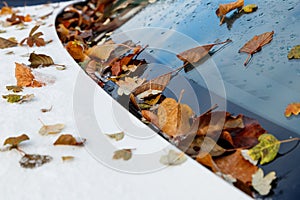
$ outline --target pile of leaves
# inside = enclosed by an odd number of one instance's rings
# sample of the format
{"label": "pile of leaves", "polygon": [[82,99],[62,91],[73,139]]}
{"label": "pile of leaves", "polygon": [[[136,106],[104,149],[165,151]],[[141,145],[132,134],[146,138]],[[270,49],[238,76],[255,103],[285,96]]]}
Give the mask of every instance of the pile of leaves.
{"label": "pile of leaves", "polygon": [[[86,2],[67,7],[57,20],[56,27],[59,37],[69,53],[100,86],[106,88],[110,91],[116,89],[117,96],[126,96],[143,122],[150,124],[160,131],[160,134],[185,153],[224,179],[253,197],[255,191],[262,195],[268,195],[276,178],[276,172],[272,171],[265,175],[260,166],[271,162],[275,159],[281,144],[287,142],[298,141],[299,137],[281,141],[262,127],[257,120],[247,117],[242,114],[236,115],[221,110],[215,111],[216,106],[197,117],[190,106],[181,102],[182,92],[178,100],[164,96],[164,91],[172,79],[180,71],[191,65],[198,66],[205,57],[212,54],[212,48],[216,45],[225,45],[232,41],[228,39],[224,41],[200,46],[185,50],[177,54],[177,58],[183,61],[183,65],[172,71],[149,80],[137,76],[134,72],[148,62],[138,57],[148,45],[137,44],[132,41],[125,41],[121,43],[116,43],[109,38],[113,31],[121,25],[148,3],[148,1],[141,1],[137,2],[127,0],[101,1],[91,0]],[[247,42],[238,52],[243,52],[249,54],[243,65],[247,66],[253,55],[258,52],[273,39],[274,31],[269,31],[255,36]],[[237,1],[225,4],[220,4],[215,14],[220,18],[220,26],[226,19],[226,14],[234,10],[240,13],[251,13],[257,10],[258,6],[254,4],[244,5],[244,0]],[[186,161],[185,154],[171,150],[160,158],[160,162],[165,165],[179,165]],[[113,159],[122,159],[126,161],[132,158],[134,149],[121,149],[114,152]],[[300,112],[300,103],[292,103],[286,109],[285,115],[289,117],[293,114],[297,116]],[[288,55],[288,59],[299,59],[299,45],[293,48]],[[117,141],[124,139],[124,132],[107,135]],[[111,82],[114,83],[111,89]],[[132,15],[127,15],[129,11]],[[125,15],[129,17],[123,19]]]}

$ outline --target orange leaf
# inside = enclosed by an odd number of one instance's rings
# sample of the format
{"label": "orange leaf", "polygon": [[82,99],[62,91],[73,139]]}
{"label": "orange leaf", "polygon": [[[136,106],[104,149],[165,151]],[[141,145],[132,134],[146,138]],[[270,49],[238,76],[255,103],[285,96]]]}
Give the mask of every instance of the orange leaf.
{"label": "orange leaf", "polygon": [[256,35],[243,46],[239,51],[239,53],[242,52],[248,53],[249,54],[244,64],[246,66],[248,63],[251,56],[257,52],[260,51],[263,46],[271,42],[273,38],[274,31],[270,32],[266,32],[260,35]]}
{"label": "orange leaf", "polygon": [[237,0],[236,2],[232,2],[227,4],[220,4],[219,7],[216,11],[216,15],[219,17],[221,17],[220,26],[223,22],[226,14],[231,11],[238,8],[242,8],[244,5],[244,0]]}
{"label": "orange leaf", "polygon": [[292,103],[290,104],[286,107],[285,114],[286,117],[290,117],[293,113],[293,115],[298,115],[300,112],[300,103]]}
{"label": "orange leaf", "polygon": [[15,76],[17,80],[17,86],[26,87],[40,87],[46,84],[39,82],[35,80],[35,78],[31,72],[31,69],[25,65],[17,63],[15,63],[16,65],[15,72]]}
{"label": "orange leaf", "polygon": [[84,52],[84,48],[80,42],[74,41],[70,41],[70,43],[69,41],[65,47],[69,53],[74,59],[79,61],[83,61],[85,57]]}
{"label": "orange leaf", "polygon": [[209,167],[214,172],[218,172],[219,170],[217,166],[212,158],[212,157],[209,153],[205,152],[201,152],[203,153],[199,153],[196,158],[196,161],[205,166]]}

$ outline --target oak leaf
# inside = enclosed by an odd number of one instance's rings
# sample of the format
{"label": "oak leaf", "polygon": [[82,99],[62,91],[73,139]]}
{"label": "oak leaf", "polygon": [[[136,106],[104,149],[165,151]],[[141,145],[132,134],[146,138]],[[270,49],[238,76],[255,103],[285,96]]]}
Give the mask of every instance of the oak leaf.
{"label": "oak leaf", "polygon": [[209,51],[216,45],[218,45],[231,42],[231,40],[229,39],[225,40],[227,41],[221,42],[200,46],[193,48],[187,50],[178,54],[177,55],[178,58],[183,61],[186,62],[193,64],[198,62],[203,58],[208,55]]}
{"label": "oak leaf", "polygon": [[60,135],[54,143],[54,145],[65,145],[82,146],[84,144],[85,140],[86,139],[76,138],[74,137],[70,134],[62,134],[64,135]]}
{"label": "oak leaf", "polygon": [[287,106],[285,111],[285,115],[286,117],[290,117],[293,113],[293,115],[298,115],[300,112],[300,103],[296,102],[298,103],[292,103]]}
{"label": "oak leaf", "polygon": [[21,166],[21,167],[26,168],[34,168],[39,167],[46,163],[50,162],[53,158],[52,157],[48,155],[30,154],[25,154],[20,160],[19,162]]}
{"label": "oak leaf", "polygon": [[271,185],[272,181],[276,179],[276,173],[273,171],[269,173],[265,176],[263,171],[260,167],[256,173],[252,175],[252,185],[255,190],[261,195],[265,195],[269,194],[270,191],[272,187]]}
{"label": "oak leaf", "polygon": [[22,142],[30,139],[26,134],[22,134],[22,135],[15,137],[10,137],[5,140],[3,145],[10,145],[10,148],[17,148],[20,143]]}
{"label": "oak leaf", "polygon": [[0,49],[8,48],[17,46],[18,44],[17,42],[7,39],[0,37]]}
{"label": "oak leaf", "polygon": [[28,61],[31,62],[29,66],[32,68],[36,68],[40,66],[44,67],[47,66],[53,65],[54,63],[53,59],[49,56],[44,54],[35,54],[34,52],[30,54],[29,59]]}
{"label": "oak leaf", "polygon": [[39,47],[41,46],[45,46],[46,44],[45,40],[42,38],[40,37],[44,34],[41,32],[39,32],[35,33],[40,26],[38,25],[37,25],[33,27],[30,32],[28,37],[24,38],[20,43],[22,46],[25,41],[26,41],[28,46],[31,47],[35,44],[37,44],[35,45]]}
{"label": "oak leaf", "polygon": [[15,63],[16,65],[15,72],[15,76],[17,80],[17,86],[26,87],[40,87],[44,85],[44,83],[38,82],[35,78],[31,72],[31,69],[25,65],[17,63]]}
{"label": "oak leaf", "polygon": [[239,51],[239,53],[244,52],[248,54],[248,56],[245,62],[244,63],[245,67],[249,62],[249,61],[253,54],[254,54],[261,50],[263,46],[271,42],[273,38],[274,31],[270,32],[266,32],[262,34],[258,35],[256,35],[243,46]]}
{"label": "oak leaf", "polygon": [[171,149],[171,151],[170,149],[167,155],[162,155],[160,159],[160,163],[168,166],[172,166],[179,165],[185,162],[187,159],[184,153],[182,152],[176,152],[176,151]]}
{"label": "oak leaf", "polygon": [[244,5],[244,0],[238,0],[235,2],[233,2],[225,4],[220,4],[218,9],[216,11],[216,15],[219,17],[221,17],[220,24],[220,26],[223,22],[225,18],[226,14],[235,9],[239,9],[243,7]]}
{"label": "oak leaf", "polygon": [[300,45],[297,45],[293,47],[288,54],[288,59],[300,59]]}

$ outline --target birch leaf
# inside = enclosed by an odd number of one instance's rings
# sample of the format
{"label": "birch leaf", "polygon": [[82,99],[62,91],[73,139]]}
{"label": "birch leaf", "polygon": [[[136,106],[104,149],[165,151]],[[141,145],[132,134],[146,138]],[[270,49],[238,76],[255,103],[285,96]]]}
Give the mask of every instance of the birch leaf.
{"label": "birch leaf", "polygon": [[50,162],[52,159],[52,157],[47,155],[31,154],[25,154],[21,159],[19,162],[21,166],[21,167],[26,168],[34,168],[39,167],[46,163]]}
{"label": "birch leaf", "polygon": [[265,176],[263,171],[260,167],[256,173],[252,175],[252,185],[255,190],[261,195],[265,195],[269,194],[270,191],[272,187],[271,185],[272,181],[276,179],[276,173],[273,171],[269,173]]}
{"label": "birch leaf", "polygon": [[54,124],[52,125],[44,125],[40,128],[39,133],[39,134],[43,135],[54,134],[60,133],[63,129],[64,128],[64,124]]}
{"label": "birch leaf", "polygon": [[173,150],[169,150],[168,154],[166,155],[161,156],[160,160],[160,164],[161,162],[162,164],[170,166],[179,165],[185,162],[187,159],[184,153],[182,152],[177,152]]}
{"label": "birch leaf", "polygon": [[124,131],[112,134],[106,134],[108,137],[117,141],[119,141],[123,139],[124,137],[124,132],[122,132]]}

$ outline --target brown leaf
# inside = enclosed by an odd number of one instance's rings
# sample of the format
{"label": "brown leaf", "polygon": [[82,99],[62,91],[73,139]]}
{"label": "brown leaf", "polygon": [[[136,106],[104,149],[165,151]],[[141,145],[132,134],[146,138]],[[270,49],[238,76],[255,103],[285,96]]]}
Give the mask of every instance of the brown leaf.
{"label": "brown leaf", "polygon": [[39,47],[41,46],[45,46],[46,44],[46,43],[43,38],[40,37],[44,34],[41,32],[39,32],[35,33],[40,26],[38,25],[37,25],[33,27],[30,32],[28,37],[24,38],[20,43],[22,46],[24,42],[27,41],[27,45],[30,47],[31,47],[35,44],[37,44],[35,45]]}
{"label": "brown leaf", "polygon": [[69,41],[65,47],[66,49],[72,57],[76,60],[80,62],[84,61],[85,57],[84,51],[84,47],[82,43],[78,41]]}
{"label": "brown leaf", "polygon": [[296,102],[298,103],[292,103],[287,106],[285,111],[285,115],[286,117],[290,117],[293,113],[293,115],[298,115],[300,112],[300,103]]}
{"label": "brown leaf", "polygon": [[23,91],[23,87],[14,85],[10,85],[12,86],[6,86],[6,89],[9,91],[13,91],[15,93],[22,92]]}
{"label": "brown leaf", "polygon": [[220,26],[223,22],[227,13],[235,9],[239,9],[243,7],[244,5],[244,0],[237,0],[236,2],[232,2],[227,4],[220,4],[219,7],[216,11],[216,15],[219,17],[221,17],[220,24]]}
{"label": "brown leaf", "polygon": [[40,87],[46,84],[39,82],[35,80],[35,78],[31,72],[31,69],[25,65],[17,63],[15,63],[16,65],[15,72],[15,76],[17,80],[17,86],[26,87]]}
{"label": "brown leaf", "polygon": [[154,125],[158,127],[159,127],[159,123],[158,116],[152,112],[148,110],[142,110],[141,113],[144,118],[148,121],[152,123]]}
{"label": "brown leaf", "polygon": [[21,159],[19,162],[21,166],[21,167],[26,168],[34,168],[39,167],[46,163],[50,162],[53,158],[52,157],[47,155],[31,154],[25,154]]}
{"label": "brown leaf", "polygon": [[65,145],[82,146],[84,144],[85,140],[86,139],[80,139],[82,138],[77,139],[71,135],[69,134],[62,134],[64,135],[60,135],[58,139],[54,142],[54,145]]}
{"label": "brown leaf", "polygon": [[239,53],[242,52],[248,53],[249,54],[245,62],[244,63],[245,67],[247,65],[251,56],[262,49],[263,46],[271,42],[273,38],[274,31],[270,32],[266,32],[260,35],[256,35],[243,46],[239,51]]}
{"label": "brown leaf", "polygon": [[63,162],[70,161],[74,160],[74,156],[62,156],[61,158]]}
{"label": "brown leaf", "polygon": [[250,187],[252,180],[252,175],[256,173],[258,169],[258,167],[250,163],[249,161],[245,160],[241,154],[241,150],[236,150],[236,152],[227,156],[222,156],[224,157],[217,158],[214,160],[216,164],[220,170],[223,174],[229,174],[233,177],[239,180]]}
{"label": "brown leaf", "polygon": [[7,144],[11,145],[11,148],[17,148],[20,143],[22,142],[30,139],[26,134],[22,134],[22,135],[15,137],[10,137],[5,140],[3,145],[7,145]]}
{"label": "brown leaf", "polygon": [[17,46],[19,44],[17,42],[13,41],[0,37],[0,49],[8,48]]}
{"label": "brown leaf", "polygon": [[50,112],[51,111],[53,106],[49,107],[51,108],[44,108],[40,109],[42,113],[43,111],[43,113]]}
{"label": "brown leaf", "polygon": [[45,66],[49,66],[54,64],[53,60],[50,56],[42,54],[35,54],[34,52],[32,53],[31,53],[28,61],[31,62],[29,66],[32,68],[36,68],[40,66],[45,67]]}
{"label": "brown leaf", "polygon": [[232,41],[229,39],[226,40],[226,41],[200,46],[193,48],[187,50],[178,54],[177,53],[177,57],[181,60],[185,62],[191,63],[191,64],[199,62],[199,61],[207,55],[208,55],[209,51],[216,45],[218,45],[230,42]]}
{"label": "brown leaf", "polygon": [[198,154],[196,158],[196,161],[205,166],[210,168],[213,172],[219,172],[220,170],[219,171],[218,167],[212,158],[212,157],[209,153],[205,152],[202,152]]}

